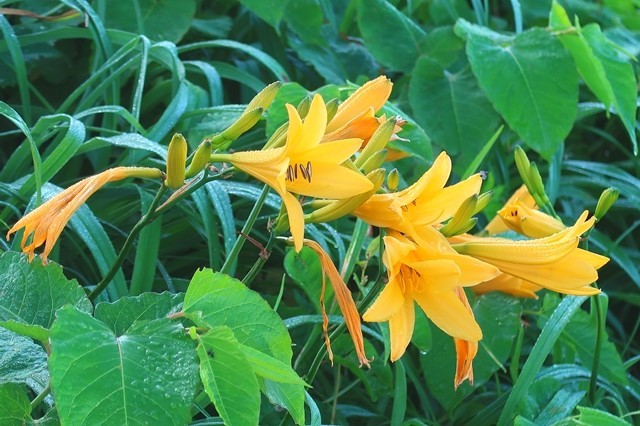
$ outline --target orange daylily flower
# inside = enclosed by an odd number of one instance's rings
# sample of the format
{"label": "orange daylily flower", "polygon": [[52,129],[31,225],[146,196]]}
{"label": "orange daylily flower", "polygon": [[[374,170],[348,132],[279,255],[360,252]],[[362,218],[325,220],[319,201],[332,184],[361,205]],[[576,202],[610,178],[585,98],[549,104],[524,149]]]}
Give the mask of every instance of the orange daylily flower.
{"label": "orange daylily flower", "polygon": [[[83,205],[90,196],[107,183],[116,181],[131,177],[148,178],[161,178],[162,172],[156,168],[135,167],[116,167],[82,180],[61,192],[20,219],[8,232],[6,236],[8,240],[10,235],[21,229],[25,228],[21,243],[22,251],[28,255],[30,260],[34,258],[36,248],[45,245],[42,255],[42,260],[44,264],[67,223],[79,207]],[[32,237],[29,243],[29,237]]]}

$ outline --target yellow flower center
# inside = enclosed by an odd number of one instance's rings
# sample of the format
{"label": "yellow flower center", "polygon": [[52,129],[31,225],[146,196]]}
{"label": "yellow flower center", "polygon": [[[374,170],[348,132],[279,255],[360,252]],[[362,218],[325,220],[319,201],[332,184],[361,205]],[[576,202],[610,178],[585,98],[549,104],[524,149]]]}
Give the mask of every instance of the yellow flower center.
{"label": "yellow flower center", "polygon": [[409,295],[420,290],[420,284],[422,277],[420,273],[414,269],[407,265],[401,265],[399,273],[400,277],[399,282],[400,287],[405,295]]}

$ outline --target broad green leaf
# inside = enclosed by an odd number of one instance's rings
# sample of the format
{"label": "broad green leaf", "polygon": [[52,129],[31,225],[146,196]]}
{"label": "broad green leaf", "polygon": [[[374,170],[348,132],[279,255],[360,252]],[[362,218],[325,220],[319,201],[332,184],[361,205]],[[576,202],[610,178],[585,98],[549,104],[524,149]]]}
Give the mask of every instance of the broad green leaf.
{"label": "broad green leaf", "polygon": [[91,312],[92,307],[83,290],[78,284],[76,280],[68,280],[64,275],[61,267],[53,262],[43,265],[38,257],[29,263],[27,256],[21,253],[13,252],[5,252],[0,255],[0,312],[0,326],[13,330],[22,334],[46,342],[49,329],[54,319],[56,311],[64,305],[71,304],[86,312]]}
{"label": "broad green leaf", "polygon": [[370,50],[378,61],[392,70],[410,72],[414,66],[416,59],[421,54],[421,45],[426,35],[424,31],[408,17],[399,11],[389,2],[382,0],[358,1],[358,25],[363,37],[365,46]]}
{"label": "broad green leaf", "polygon": [[613,90],[615,111],[620,117],[631,139],[633,145],[634,155],[638,155],[638,146],[635,127],[636,125],[637,95],[638,89],[633,67],[629,61],[628,57],[623,56],[613,43],[607,39],[597,24],[591,24],[586,26],[582,29],[582,33],[592,49],[595,55],[601,62],[608,80]]}
{"label": "broad green leaf", "polygon": [[259,294],[249,289],[241,282],[226,275],[212,272],[209,268],[196,271],[186,293],[183,305],[183,310],[197,325],[213,327],[223,325],[231,328],[235,336],[241,344],[249,346],[273,357],[283,362],[289,363],[292,356],[291,341],[283,322]]}
{"label": "broad green leaf", "polygon": [[[593,363],[597,327],[593,320],[586,311],[579,310],[574,315],[563,331],[561,340],[567,344],[573,349],[580,360],[585,367],[590,369]],[[608,340],[608,336],[605,330],[603,337],[603,341],[600,356],[599,369],[598,374],[614,383],[622,385],[628,385],[628,381],[625,369],[619,354],[614,344]],[[560,302],[559,298],[553,294],[547,294],[544,299],[542,315],[539,317],[543,325],[548,320],[549,316]],[[593,297],[601,297],[601,303],[606,303],[605,296],[601,295]]]}
{"label": "broad green leaf", "polygon": [[494,110],[479,86],[474,76],[468,68],[455,72],[451,72],[429,58],[422,56],[418,61],[412,74],[411,87],[409,98],[416,118],[435,143],[452,155],[460,155],[459,159],[462,164],[468,164],[479,152],[495,131],[501,119]]}
{"label": "broad green leaf", "polygon": [[274,358],[248,346],[238,344],[240,350],[248,361],[257,375],[266,379],[281,383],[287,383],[305,385],[305,383],[290,366]]}
{"label": "broad green leaf", "polygon": [[388,103],[383,107],[382,112],[388,117],[394,115],[398,115],[407,121],[398,136],[407,140],[399,140],[390,142],[386,147],[396,149],[403,151],[426,161],[433,161],[433,155],[430,137],[425,132],[421,126],[412,118],[394,104]]}
{"label": "broad green leaf", "polygon": [[577,424],[605,426],[629,426],[632,424],[625,420],[610,413],[589,407],[577,407],[580,414],[577,420]]}
{"label": "broad green leaf", "polygon": [[420,360],[429,388],[438,401],[446,408],[452,408],[476,388],[486,382],[502,365],[510,354],[512,345],[520,326],[521,305],[517,299],[500,293],[489,293],[478,298],[473,305],[474,314],[483,332],[483,338],[479,343],[479,350],[474,362],[474,382],[472,387],[468,382],[462,383],[456,391],[453,386],[454,380],[456,356],[452,338],[436,327],[432,327],[433,349],[421,356]]}
{"label": "broad green leaf", "polygon": [[261,384],[261,388],[264,393],[272,404],[286,408],[294,420],[296,424],[301,425],[305,424],[305,412],[304,407],[305,393],[305,389],[304,385],[296,384],[275,382],[270,380],[263,380]]}
{"label": "broad green leaf", "polygon": [[103,322],[118,336],[124,335],[137,321],[158,319],[165,318],[172,313],[178,310],[184,296],[183,294],[173,294],[166,292],[161,293],[145,293],[135,297],[124,297],[112,303],[102,302],[97,304],[95,310],[95,318]]}
{"label": "broad green leaf", "polygon": [[193,343],[185,334],[182,326],[167,319],[143,321],[128,329],[126,334],[118,336],[104,323],[72,307],[66,307],[59,311],[51,331],[51,353],[49,363],[51,378],[51,389],[56,398],[56,403],[61,422],[69,424],[87,424],[99,419],[106,424],[141,424],[153,419],[161,419],[166,424],[186,424],[191,418],[190,409],[198,383],[197,374],[197,361]]}
{"label": "broad green leaf", "polygon": [[31,387],[35,387],[33,381],[45,388],[48,382],[47,356],[43,347],[34,343],[31,339],[19,335],[0,326],[0,384],[11,383],[26,384]]}
{"label": "broad green leaf", "polygon": [[[320,312],[320,299],[322,287],[323,274],[317,254],[309,248],[304,247],[298,254],[293,250],[288,251],[285,257],[284,266],[287,273],[300,288],[301,288],[315,308],[315,312]],[[325,298],[330,297],[333,293],[331,285],[327,285],[325,294]]]}
{"label": "broad green leaf", "polygon": [[283,0],[288,4],[284,10],[284,19],[291,30],[307,43],[321,45],[325,45],[326,41],[321,31],[324,18],[319,0],[294,0],[296,1]]}
{"label": "broad green leaf", "polygon": [[484,28],[462,22],[456,25],[456,32],[466,36],[467,42],[466,51],[474,73],[480,85],[495,108],[504,118],[512,129],[516,131],[527,145],[542,155],[545,159],[549,159],[571,130],[577,112],[578,90],[578,81],[575,66],[570,56],[559,41],[545,30],[536,28],[528,30],[514,37],[506,37]]}
{"label": "broad green leaf", "polygon": [[155,41],[166,40],[178,43],[188,30],[195,12],[196,0],[168,0],[160,2],[153,0],[125,0],[123,1],[109,2],[105,4],[103,18],[106,26],[111,29],[119,29],[137,34],[143,34]]}
{"label": "broad green leaf", "polygon": [[549,18],[549,24],[554,31],[559,31],[558,37],[565,47],[571,54],[576,64],[578,71],[591,91],[596,95],[598,99],[608,107],[612,106],[614,101],[614,96],[611,85],[607,79],[603,65],[596,56],[583,34],[581,28],[572,28],[571,22],[564,8],[558,3],[554,1]]}
{"label": "broad green leaf", "polygon": [[572,27],[566,12],[562,6],[554,1],[550,17],[550,24],[553,29],[559,32],[559,38],[572,55],[580,74],[587,85],[596,96],[608,109],[613,106],[620,117],[631,138],[635,154],[637,154],[637,140],[635,130],[635,121],[637,106],[637,93],[636,80],[632,65],[629,62],[629,58],[622,55],[616,45],[604,35],[597,24],[590,24],[582,28],[576,23],[576,28]]}
{"label": "broad green leaf", "polygon": [[258,424],[260,408],[260,390],[257,378],[251,364],[242,352],[240,344],[229,327],[220,326],[213,328],[203,336],[197,337],[198,345],[196,350],[200,361],[200,376],[205,389],[226,425],[245,425]]}
{"label": "broad green leaf", "polygon": [[239,0],[242,4],[252,11],[262,19],[278,30],[279,24],[290,0]]}
{"label": "broad green leaf", "polygon": [[[240,344],[247,346],[272,357],[286,365],[290,365],[292,356],[291,340],[283,322],[259,294],[249,289],[241,282],[223,274],[215,273],[209,269],[196,271],[189,285],[183,305],[183,311],[196,325],[210,327],[225,326],[229,327]],[[304,412],[304,386],[295,384],[278,383],[265,379],[263,390],[269,399],[286,408],[298,423]]]}
{"label": "broad green leaf", "polygon": [[0,404],[0,424],[5,425],[19,425],[26,424],[31,417],[31,411],[30,402],[24,388],[18,384],[10,383],[6,383],[4,384],[0,384],[0,400],[3,404]]}

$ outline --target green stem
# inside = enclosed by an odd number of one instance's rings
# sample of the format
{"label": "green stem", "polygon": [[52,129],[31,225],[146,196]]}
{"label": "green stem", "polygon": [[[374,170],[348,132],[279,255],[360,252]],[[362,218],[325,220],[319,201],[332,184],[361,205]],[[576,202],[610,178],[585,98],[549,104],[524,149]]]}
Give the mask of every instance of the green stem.
{"label": "green stem", "polygon": [[50,390],[50,385],[47,385],[47,386],[42,392],[38,394],[34,400],[30,403],[31,412],[33,413],[33,412],[38,406],[46,397],[50,393],[51,389]]}
{"label": "green stem", "polygon": [[241,233],[236,240],[221,269],[220,268],[220,273],[231,274],[235,266],[235,262],[243,245],[244,245],[245,239],[244,235],[248,235],[253,227],[265,201],[270,189],[269,185],[265,185],[261,193],[249,215],[241,231]]}
{"label": "green stem", "polygon": [[153,220],[153,216],[166,190],[166,188],[163,184],[159,189],[146,214],[138,221],[129,234],[114,263],[108,272],[103,278],[89,294],[88,297],[92,302],[104,291],[111,281],[124,261],[128,253],[131,248],[136,237],[145,226]]}
{"label": "green stem", "polygon": [[595,406],[596,400],[597,383],[598,373],[604,333],[604,321],[601,303],[599,295],[595,295],[591,297],[591,310],[596,309],[596,337],[593,361],[590,380],[589,391],[589,399],[592,405]]}
{"label": "green stem", "polygon": [[267,243],[264,248],[260,255],[254,264],[249,271],[242,280],[243,283],[248,287],[249,287],[252,281],[253,281],[268,259],[272,248],[276,240],[276,236],[275,232],[272,232]]}

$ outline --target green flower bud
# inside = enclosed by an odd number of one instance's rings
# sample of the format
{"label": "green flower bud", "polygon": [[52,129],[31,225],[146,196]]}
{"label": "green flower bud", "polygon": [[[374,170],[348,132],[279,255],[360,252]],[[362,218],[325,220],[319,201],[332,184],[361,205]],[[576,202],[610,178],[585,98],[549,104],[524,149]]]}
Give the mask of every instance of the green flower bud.
{"label": "green flower bud", "polygon": [[478,219],[472,217],[476,211],[478,199],[478,195],[472,195],[463,202],[449,222],[440,229],[440,232],[447,237],[461,234],[466,232],[472,228]]}
{"label": "green flower bud", "polygon": [[211,140],[205,139],[198,147],[193,155],[191,162],[186,172],[185,177],[187,179],[192,177],[204,169],[209,162],[209,158],[211,153]]}
{"label": "green flower bud", "polygon": [[596,206],[594,215],[597,221],[601,220],[602,218],[609,210],[617,200],[619,196],[619,190],[611,187],[604,190],[601,195]]}
{"label": "green flower bud", "polygon": [[396,125],[396,117],[392,117],[387,120],[377,128],[369,140],[366,146],[362,150],[360,156],[355,161],[356,166],[361,167],[369,158],[385,148],[392,135]]}
{"label": "green flower bud", "polygon": [[520,146],[515,148],[514,156],[517,169],[524,183],[529,187],[528,181],[529,175],[530,162],[525,152]]}
{"label": "green flower bud", "polygon": [[271,105],[283,83],[278,81],[267,86],[254,97],[247,106],[243,114],[247,113],[257,108],[260,108],[264,111]]}
{"label": "green flower bud", "polygon": [[387,187],[390,192],[395,192],[399,184],[400,175],[399,174],[398,170],[395,168],[388,173],[387,180]]}

